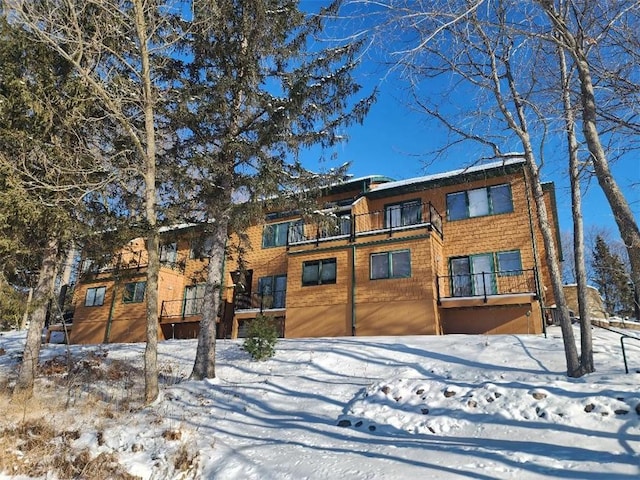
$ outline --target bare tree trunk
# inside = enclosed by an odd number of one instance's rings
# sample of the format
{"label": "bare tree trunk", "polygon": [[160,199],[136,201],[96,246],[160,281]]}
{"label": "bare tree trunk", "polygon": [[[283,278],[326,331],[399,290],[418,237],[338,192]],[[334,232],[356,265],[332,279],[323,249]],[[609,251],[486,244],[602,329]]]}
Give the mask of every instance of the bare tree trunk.
{"label": "bare tree trunk", "polygon": [[581,96],[583,111],[583,130],[598,182],[604,193],[610,205],[622,239],[626,247],[631,267],[632,280],[637,293],[640,286],[640,230],[628,203],[613,176],[596,127],[596,111],[594,91],[588,64],[585,58],[577,62],[581,86]]}
{"label": "bare tree trunk", "polygon": [[30,398],[33,394],[33,389],[41,345],[41,337],[46,318],[48,304],[53,295],[54,285],[58,264],[59,243],[57,238],[51,238],[43,254],[43,259],[33,300],[35,307],[32,313],[21,364],[14,392],[14,396]]}
{"label": "bare tree trunk", "polygon": [[531,158],[527,160],[527,167],[530,174],[537,214],[546,253],[546,259],[549,270],[556,306],[560,313],[560,325],[562,333],[567,367],[567,375],[571,377],[578,377],[583,375],[580,366],[578,354],[565,295],[563,290],[562,281],[557,252],[554,241],[551,227],[544,199],[544,195],[539,176],[539,168],[533,159],[531,151],[524,158]]}
{"label": "bare tree trunk", "polygon": [[201,380],[207,378],[215,378],[216,330],[216,321],[220,303],[220,292],[222,284],[227,235],[228,221],[223,217],[213,223],[211,255],[207,269],[207,281],[205,287],[203,317],[200,323],[200,329],[196,354],[193,370],[191,374],[191,380]]}
{"label": "bare tree trunk", "polygon": [[[564,348],[567,366],[567,375],[571,377],[577,377],[582,375],[579,364],[578,354],[570,318],[569,311],[563,289],[562,276],[559,264],[557,251],[552,230],[551,224],[544,200],[544,195],[540,178],[539,168],[536,162],[528,125],[526,113],[526,103],[520,94],[509,57],[498,59],[492,47],[493,43],[478,24],[477,31],[481,32],[486,51],[490,52],[491,66],[491,79],[493,86],[493,94],[500,110],[511,130],[517,134],[524,150],[524,154],[527,170],[530,176],[539,224],[545,248],[548,267],[557,309],[560,314],[560,324],[563,336]],[[501,89],[503,78],[506,80],[514,107],[513,112],[507,107],[507,103]],[[500,60],[504,67],[504,73],[497,67]]]}
{"label": "bare tree trunk", "polygon": [[580,370],[583,374],[595,372],[592,341],[591,323],[587,300],[587,280],[585,256],[584,237],[580,183],[580,174],[578,152],[578,144],[575,133],[575,121],[570,94],[569,81],[564,52],[559,50],[561,77],[561,87],[569,152],[569,168],[572,198],[573,236],[575,273],[576,277],[578,306],[580,319],[581,339]]}
{"label": "bare tree trunk", "polygon": [[149,229],[147,241],[148,260],[146,294],[146,345],[144,357],[145,370],[145,403],[152,403],[159,395],[157,356],[158,330],[158,282],[160,265],[159,260],[159,236],[157,228],[156,197],[156,154],[153,92],[151,79],[150,56],[148,46],[148,38],[143,1],[135,0],[133,4],[135,13],[136,31],[140,43],[141,77],[143,92],[143,103],[145,126],[145,138],[146,148],[144,176],[145,188],[145,214]]}
{"label": "bare tree trunk", "polygon": [[596,123],[597,115],[597,110],[593,83],[588,59],[584,47],[579,39],[585,37],[585,32],[579,31],[576,36],[571,32],[565,21],[556,10],[554,3],[549,0],[538,0],[550,20],[558,33],[557,40],[558,44],[570,54],[575,62],[580,84],[580,94],[582,109],[583,132],[591,157],[597,179],[610,205],[622,239],[627,249],[632,273],[632,279],[636,293],[640,287],[640,230],[627,201],[621,191],[611,173],[606,155],[602,145]]}

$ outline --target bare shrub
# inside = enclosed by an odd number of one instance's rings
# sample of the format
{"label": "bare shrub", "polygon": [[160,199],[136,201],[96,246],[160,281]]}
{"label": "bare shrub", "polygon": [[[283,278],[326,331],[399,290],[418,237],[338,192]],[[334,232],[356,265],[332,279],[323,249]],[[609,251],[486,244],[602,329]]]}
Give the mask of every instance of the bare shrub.
{"label": "bare shrub", "polygon": [[182,444],[175,454],[174,461],[174,467],[176,471],[185,472],[192,472],[196,470],[197,466],[197,452],[190,450],[186,444]]}
{"label": "bare shrub", "polygon": [[104,453],[92,458],[88,449],[75,450],[72,445],[73,441],[78,439],[80,435],[77,430],[57,430],[43,418],[26,420],[13,427],[0,430],[0,471],[9,472],[14,475],[26,475],[35,477],[44,476],[53,472],[60,478],[82,478],[88,480],[106,480],[112,478],[131,480],[138,478],[129,474],[118,462],[117,455]]}

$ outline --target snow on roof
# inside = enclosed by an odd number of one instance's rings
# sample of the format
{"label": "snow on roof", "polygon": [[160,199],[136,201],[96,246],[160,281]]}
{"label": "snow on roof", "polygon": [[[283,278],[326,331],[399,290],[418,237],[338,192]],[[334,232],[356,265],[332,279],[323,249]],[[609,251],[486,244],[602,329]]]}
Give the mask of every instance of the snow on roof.
{"label": "snow on roof", "polygon": [[517,158],[511,158],[483,164],[468,167],[451,171],[413,178],[386,183],[375,187],[374,191],[378,192],[379,191],[388,189],[392,189],[408,185],[423,183],[446,178],[449,178],[464,174],[477,172],[510,165],[521,164],[525,161],[521,156]]}

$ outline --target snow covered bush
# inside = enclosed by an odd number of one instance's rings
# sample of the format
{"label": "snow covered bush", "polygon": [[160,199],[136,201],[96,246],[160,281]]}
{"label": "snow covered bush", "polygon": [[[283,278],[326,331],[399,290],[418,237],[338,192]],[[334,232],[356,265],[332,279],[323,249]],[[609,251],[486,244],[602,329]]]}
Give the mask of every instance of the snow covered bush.
{"label": "snow covered bush", "polygon": [[259,361],[272,357],[275,353],[275,346],[278,336],[278,330],[277,326],[272,318],[264,315],[258,315],[255,320],[251,321],[247,329],[247,333],[243,345],[243,349],[249,353],[254,359]]}

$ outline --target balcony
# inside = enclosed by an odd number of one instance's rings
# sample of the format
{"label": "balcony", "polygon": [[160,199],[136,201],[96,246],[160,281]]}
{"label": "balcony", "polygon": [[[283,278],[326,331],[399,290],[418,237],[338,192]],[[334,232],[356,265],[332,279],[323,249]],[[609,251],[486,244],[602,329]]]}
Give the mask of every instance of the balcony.
{"label": "balcony", "polygon": [[[81,262],[81,275],[94,275],[104,273],[112,273],[124,270],[140,270],[148,266],[148,254],[146,250],[140,250],[131,252],[127,251],[112,255],[104,255],[98,259],[86,258]],[[180,272],[184,272],[186,263],[186,259],[178,255],[172,256],[160,256],[160,264],[161,268],[169,268]]]}
{"label": "balcony", "polygon": [[[243,316],[255,316],[256,313],[272,313],[283,312],[285,309],[286,290],[276,290],[271,293],[263,293],[265,294],[254,293],[249,295],[237,293],[234,312]],[[204,307],[204,298],[200,297],[186,298],[179,300],[166,300],[162,302],[160,313],[160,319],[161,323],[174,323],[188,321],[199,321],[203,313]]]}
{"label": "balcony", "polygon": [[287,240],[287,247],[308,244],[314,244],[318,245],[322,242],[344,239],[350,242],[354,242],[356,238],[368,235],[385,234],[392,236],[396,233],[403,231],[421,228],[436,231],[442,239],[442,217],[435,207],[430,203],[414,203],[388,207],[384,210],[355,214],[333,212],[316,214],[306,221],[290,225]]}
{"label": "balcony", "polygon": [[236,316],[240,318],[249,317],[264,313],[281,313],[285,311],[286,299],[286,290],[273,290],[262,293],[242,294],[240,293],[236,295],[235,309]]}
{"label": "balcony", "polygon": [[199,317],[203,314],[204,298],[199,297],[197,298],[185,298],[181,300],[171,300],[162,302],[160,314],[161,322],[174,321],[183,321],[189,317]]}
{"label": "balcony", "polygon": [[436,276],[437,298],[438,304],[445,308],[451,307],[472,306],[481,304],[507,304],[528,303],[538,298],[537,281],[537,273],[535,269],[517,270],[505,272],[490,272],[462,275]]}

